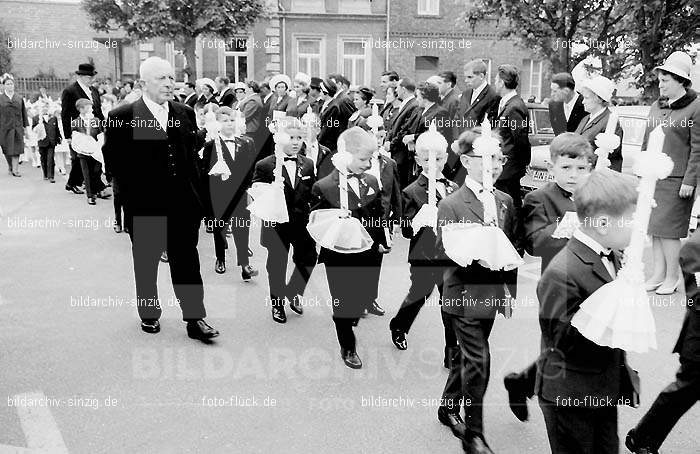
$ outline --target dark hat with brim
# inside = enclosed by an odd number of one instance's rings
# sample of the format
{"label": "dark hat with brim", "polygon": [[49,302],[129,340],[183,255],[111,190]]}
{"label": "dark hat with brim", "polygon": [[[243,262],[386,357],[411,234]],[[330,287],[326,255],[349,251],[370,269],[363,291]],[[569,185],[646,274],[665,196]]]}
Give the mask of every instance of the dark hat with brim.
{"label": "dark hat with brim", "polygon": [[74,74],[81,75],[89,75],[91,76],[97,74],[97,72],[95,69],[94,65],[93,65],[89,63],[82,63],[84,64],[79,64],[78,70]]}
{"label": "dark hat with brim", "polygon": [[312,88],[320,90],[321,88],[322,79],[318,77],[311,77],[311,81],[309,85],[310,88]]}

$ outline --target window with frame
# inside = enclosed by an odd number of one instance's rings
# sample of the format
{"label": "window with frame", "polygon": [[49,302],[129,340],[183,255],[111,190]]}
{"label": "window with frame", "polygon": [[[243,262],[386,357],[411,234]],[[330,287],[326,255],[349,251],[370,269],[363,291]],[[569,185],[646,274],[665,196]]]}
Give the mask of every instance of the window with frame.
{"label": "window with frame", "polygon": [[543,61],[538,61],[530,59],[524,59],[521,74],[521,95],[525,100],[533,96],[538,100],[542,100]]}
{"label": "window with frame", "polygon": [[224,61],[225,66],[224,71],[227,77],[231,78],[231,82],[243,82],[249,78],[248,71],[248,37],[242,36],[237,36],[224,41]]}
{"label": "window with frame", "polygon": [[439,0],[418,0],[418,15],[439,15]]}
{"label": "window with frame", "polygon": [[369,85],[368,77],[369,59],[367,53],[368,48],[364,45],[365,41],[360,38],[356,39],[344,39],[341,43],[341,52],[343,73],[350,81],[351,85]]}
{"label": "window with frame", "polygon": [[321,69],[322,55],[322,38],[297,38],[296,43],[296,49],[297,71],[312,75],[322,75]]}

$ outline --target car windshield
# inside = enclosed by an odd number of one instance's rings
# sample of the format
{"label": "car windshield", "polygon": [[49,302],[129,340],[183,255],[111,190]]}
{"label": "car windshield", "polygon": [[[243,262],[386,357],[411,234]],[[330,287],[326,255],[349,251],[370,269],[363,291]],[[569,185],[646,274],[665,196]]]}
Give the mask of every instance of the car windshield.
{"label": "car windshield", "polygon": [[530,111],[534,118],[535,122],[534,122],[537,129],[536,134],[554,134],[553,128],[552,128],[549,115],[549,109],[534,109]]}
{"label": "car windshield", "polygon": [[647,122],[646,118],[626,116],[621,116],[619,120],[624,132],[623,139],[623,143],[629,145],[641,146],[642,144],[646,128]]}

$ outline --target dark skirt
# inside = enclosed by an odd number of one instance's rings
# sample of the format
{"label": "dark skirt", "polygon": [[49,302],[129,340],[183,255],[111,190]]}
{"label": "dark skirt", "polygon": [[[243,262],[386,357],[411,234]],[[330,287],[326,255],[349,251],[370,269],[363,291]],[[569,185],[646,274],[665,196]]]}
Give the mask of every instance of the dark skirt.
{"label": "dark skirt", "polygon": [[652,209],[648,230],[648,234],[654,237],[670,239],[678,239],[686,237],[688,233],[690,219],[693,202],[693,197],[683,199],[679,197],[678,193],[682,183],[682,177],[671,177],[657,181],[654,197],[656,203],[656,207]]}

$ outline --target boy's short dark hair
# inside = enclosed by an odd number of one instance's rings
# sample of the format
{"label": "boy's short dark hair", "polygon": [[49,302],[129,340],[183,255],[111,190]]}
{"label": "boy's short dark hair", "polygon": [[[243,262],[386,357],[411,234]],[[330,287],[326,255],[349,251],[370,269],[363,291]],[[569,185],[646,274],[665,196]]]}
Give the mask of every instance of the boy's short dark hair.
{"label": "boy's short dark hair", "polygon": [[219,78],[220,82],[227,86],[228,85],[230,84],[230,79],[227,77],[222,77],[220,76]]}
{"label": "boy's short dark hair", "polygon": [[498,77],[503,81],[505,88],[510,89],[516,89],[519,83],[519,72],[517,68],[513,65],[507,64],[503,64],[498,67]]}
{"label": "boy's short dark hair", "polygon": [[81,98],[75,101],[77,102],[75,103],[76,109],[80,110],[82,107],[87,105],[92,106],[92,101],[86,98]]}
{"label": "boy's short dark hair", "polygon": [[[480,126],[476,126],[468,129],[461,133],[457,140],[457,150],[452,149],[459,157],[463,154],[470,154],[473,150],[473,144],[476,138],[480,137],[482,133],[482,130]],[[500,144],[501,140],[500,136],[496,132],[492,132],[492,136],[497,139]]]}
{"label": "boy's short dark hair", "polygon": [[588,161],[592,163],[594,158],[593,149],[588,140],[579,134],[571,132],[565,132],[555,137],[549,146],[550,152],[550,158],[553,163],[561,156],[568,157],[574,159],[585,157]]}
{"label": "boy's short dark hair", "polygon": [[399,86],[400,86],[404,87],[407,91],[414,92],[416,88],[415,82],[412,79],[408,78],[404,78],[399,81]]}
{"label": "boy's short dark hair", "polygon": [[195,84],[192,82],[186,82],[185,85],[186,86],[190,88],[195,89]]}
{"label": "boy's short dark hair", "polygon": [[382,73],[382,76],[388,76],[390,82],[391,81],[398,81],[400,78],[397,72],[395,71],[386,71]]}
{"label": "boy's short dark hair", "polygon": [[[253,80],[251,80],[247,82],[246,85],[251,88],[254,93],[260,93],[260,90],[262,86],[255,81]],[[267,84],[268,89],[269,88],[269,84]]]}
{"label": "boy's short dark hair", "polygon": [[575,86],[575,82],[573,77],[570,73],[563,72],[557,73],[552,76],[551,82],[559,86],[560,89],[567,88],[574,90]]}
{"label": "boy's short dark hair", "polygon": [[637,179],[633,176],[617,172],[606,168],[594,170],[576,190],[574,194],[574,202],[578,218],[582,222],[593,218],[604,214],[617,217],[621,216],[635,206],[637,201]]}
{"label": "boy's short dark hair", "polygon": [[439,78],[440,76],[445,82],[449,82],[453,88],[457,84],[457,79],[455,73],[451,71],[443,71],[438,74]]}

